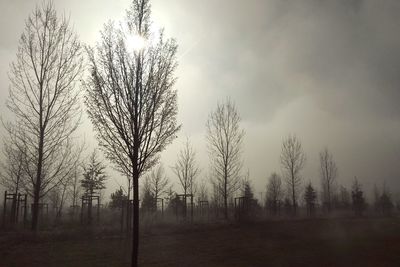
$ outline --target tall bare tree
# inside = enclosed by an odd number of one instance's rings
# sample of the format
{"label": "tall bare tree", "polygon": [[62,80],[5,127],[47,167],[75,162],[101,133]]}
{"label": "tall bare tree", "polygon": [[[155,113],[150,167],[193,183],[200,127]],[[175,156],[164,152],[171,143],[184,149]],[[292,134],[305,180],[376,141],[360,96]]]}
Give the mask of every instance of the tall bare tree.
{"label": "tall bare tree", "polygon": [[224,204],[224,213],[225,219],[228,219],[228,199],[240,188],[241,182],[240,174],[242,166],[242,160],[241,156],[242,152],[242,146],[244,135],[244,130],[240,128],[240,117],[235,105],[229,98],[225,103],[219,103],[215,111],[210,114],[206,126],[206,136],[208,143],[208,147],[210,158],[212,177],[211,181],[217,190],[222,196]]}
{"label": "tall bare tree", "polygon": [[324,205],[327,207],[328,212],[330,212],[332,207],[332,196],[334,188],[337,175],[337,167],[332,155],[326,147],[320,154],[320,172],[322,188],[323,200]]}
{"label": "tall bare tree", "polygon": [[[151,8],[148,0],[133,0],[130,8],[127,13],[127,19],[128,31],[124,30],[123,25],[117,28],[113,23],[107,24],[102,32],[101,39],[95,49],[88,48],[90,67],[90,76],[86,83],[86,97],[85,101],[91,121],[97,134],[99,144],[106,156],[122,174],[132,177],[133,189],[133,227],[132,266],[137,266],[137,260],[139,244],[139,177],[158,162],[160,153],[176,138],[176,134],[180,127],[177,123],[177,93],[173,88],[176,79],[174,75],[177,64],[176,57],[177,45],[174,39],[165,39],[162,30],[156,41],[151,43],[150,18]],[[130,49],[127,42],[133,35],[138,39],[147,40],[145,46],[140,49]]]}
{"label": "tall bare tree", "polygon": [[195,180],[198,175],[200,171],[195,159],[196,155],[194,150],[189,140],[187,139],[182,150],[179,153],[177,161],[173,169],[174,172],[179,179],[179,183],[182,189],[182,193],[186,195],[187,194],[194,194],[195,188]]}
{"label": "tall bare tree", "polygon": [[26,21],[24,31],[20,38],[16,61],[11,64],[9,100],[6,104],[16,117],[16,123],[7,125],[8,130],[18,124],[22,129],[22,133],[15,138],[22,140],[26,147],[27,161],[27,175],[32,188],[33,203],[32,224],[32,230],[36,230],[38,225],[39,200],[68,175],[72,152],[70,138],[77,127],[80,118],[79,93],[74,87],[82,72],[81,46],[76,35],[69,25],[68,19],[64,17],[59,18],[51,1],[36,7],[36,8]]}
{"label": "tall bare tree", "polygon": [[268,180],[267,186],[266,197],[266,205],[270,210],[272,214],[277,215],[280,209],[281,204],[283,197],[282,179],[281,178],[277,173],[273,172],[270,176]]}
{"label": "tall bare tree", "polygon": [[297,200],[299,193],[301,183],[301,179],[300,172],[304,166],[306,159],[300,140],[294,135],[289,135],[285,140],[284,138],[282,145],[282,149],[280,159],[283,173],[285,177],[288,188],[294,214],[296,214],[297,208]]}

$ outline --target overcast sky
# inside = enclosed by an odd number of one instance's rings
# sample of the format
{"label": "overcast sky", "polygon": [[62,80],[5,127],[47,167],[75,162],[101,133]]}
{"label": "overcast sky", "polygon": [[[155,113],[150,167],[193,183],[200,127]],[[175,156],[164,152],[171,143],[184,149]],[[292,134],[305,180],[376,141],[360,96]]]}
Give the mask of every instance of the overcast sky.
{"label": "overcast sky", "polygon": [[[246,0],[152,0],[152,17],[155,25],[165,27],[166,34],[177,39],[179,46],[179,63],[177,84],[179,109],[178,120],[183,125],[178,139],[163,153],[162,160],[171,178],[176,181],[169,167],[173,165],[187,135],[197,151],[198,161],[202,170],[199,179],[207,176],[208,160],[205,139],[205,124],[209,114],[216,106],[217,102],[229,97],[235,102],[242,117],[242,126],[246,132],[244,147],[244,171],[250,170],[250,177],[257,193],[264,191],[267,178],[273,171],[280,172],[279,158],[282,139],[290,133],[296,134],[302,142],[307,158],[306,166],[302,174],[305,182],[312,181],[319,188],[318,154],[326,145],[333,154],[339,169],[338,183],[348,186],[356,175],[368,191],[375,182],[380,187],[384,180],[394,194],[400,191],[400,118],[400,5],[400,1],[350,0],[325,1],[317,0]],[[130,0],[71,0],[67,1],[55,0],[57,10],[68,13],[83,43],[93,45],[99,37],[99,32],[108,20],[122,20],[129,5]],[[10,64],[15,58],[18,40],[23,30],[24,21],[40,1],[22,0],[0,0],[0,112],[6,114],[5,101],[8,94],[9,81],[7,74]],[[84,134],[91,148],[96,145],[90,122],[85,119],[79,132]],[[114,179],[123,184],[123,178],[114,173],[108,184],[110,193],[118,186]]]}

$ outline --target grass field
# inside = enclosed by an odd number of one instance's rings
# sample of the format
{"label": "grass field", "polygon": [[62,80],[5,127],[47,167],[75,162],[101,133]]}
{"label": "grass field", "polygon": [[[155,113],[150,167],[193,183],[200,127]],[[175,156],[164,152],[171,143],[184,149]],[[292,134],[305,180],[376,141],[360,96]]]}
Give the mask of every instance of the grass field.
{"label": "grass field", "polygon": [[[249,223],[240,225],[223,223],[214,225],[159,225],[141,234],[140,266],[287,266],[392,266],[400,266],[400,220],[395,218],[387,219],[333,219],[295,220]],[[38,267],[53,266],[62,267],[129,266],[130,249],[129,242],[110,232],[91,235],[84,231],[72,233],[41,233],[40,237],[34,238],[26,234],[4,233],[0,235],[0,267],[34,266]]]}

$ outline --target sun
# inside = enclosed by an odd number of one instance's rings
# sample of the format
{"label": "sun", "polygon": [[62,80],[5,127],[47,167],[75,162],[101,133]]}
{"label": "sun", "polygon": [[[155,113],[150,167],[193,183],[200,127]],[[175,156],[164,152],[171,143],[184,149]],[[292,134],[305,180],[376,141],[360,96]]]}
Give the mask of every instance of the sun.
{"label": "sun", "polygon": [[139,51],[146,47],[146,39],[138,35],[129,35],[127,36],[126,37],[126,45],[128,49],[128,50]]}

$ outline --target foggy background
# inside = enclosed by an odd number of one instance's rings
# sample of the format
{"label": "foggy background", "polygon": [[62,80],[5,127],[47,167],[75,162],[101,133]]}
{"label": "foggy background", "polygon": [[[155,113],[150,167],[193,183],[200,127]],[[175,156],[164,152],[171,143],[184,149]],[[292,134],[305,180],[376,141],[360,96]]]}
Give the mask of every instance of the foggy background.
{"label": "foggy background", "polygon": [[[208,159],[205,138],[205,124],[209,113],[216,107],[217,101],[222,101],[229,97],[235,102],[242,117],[242,126],[246,132],[243,148],[244,173],[249,172],[257,197],[264,191],[268,176],[274,171],[280,172],[280,157],[282,139],[291,133],[295,133],[302,142],[307,160],[302,176],[304,182],[311,181],[320,187],[318,153],[327,145],[333,155],[338,167],[338,183],[349,187],[355,175],[363,185],[368,196],[374,183],[381,187],[384,180],[392,193],[397,193],[399,187],[400,161],[400,50],[400,1],[361,1],[357,0],[321,1],[283,1],[181,0],[152,0],[154,27],[164,26],[168,37],[175,37],[179,44],[177,77],[178,81],[175,87],[178,91],[178,121],[183,124],[178,139],[163,152],[162,159],[168,175],[176,184],[177,179],[169,167],[173,165],[186,137],[190,138],[196,151],[201,173],[197,180],[206,179],[208,172]],[[24,27],[24,21],[40,1],[0,0],[0,110],[2,117],[6,119],[10,116],[5,106],[9,85],[8,75],[9,65],[15,58],[19,39]],[[54,0],[55,7],[68,15],[82,42],[92,46],[99,40],[99,32],[109,19],[122,20],[130,0],[109,1],[105,0],[69,1]],[[90,122],[85,113],[78,134],[85,138],[89,151],[97,145]],[[118,183],[125,185],[125,178],[110,169],[106,197],[118,187]],[[1,126],[0,134],[5,133]],[[174,190],[179,190],[177,183]]]}

